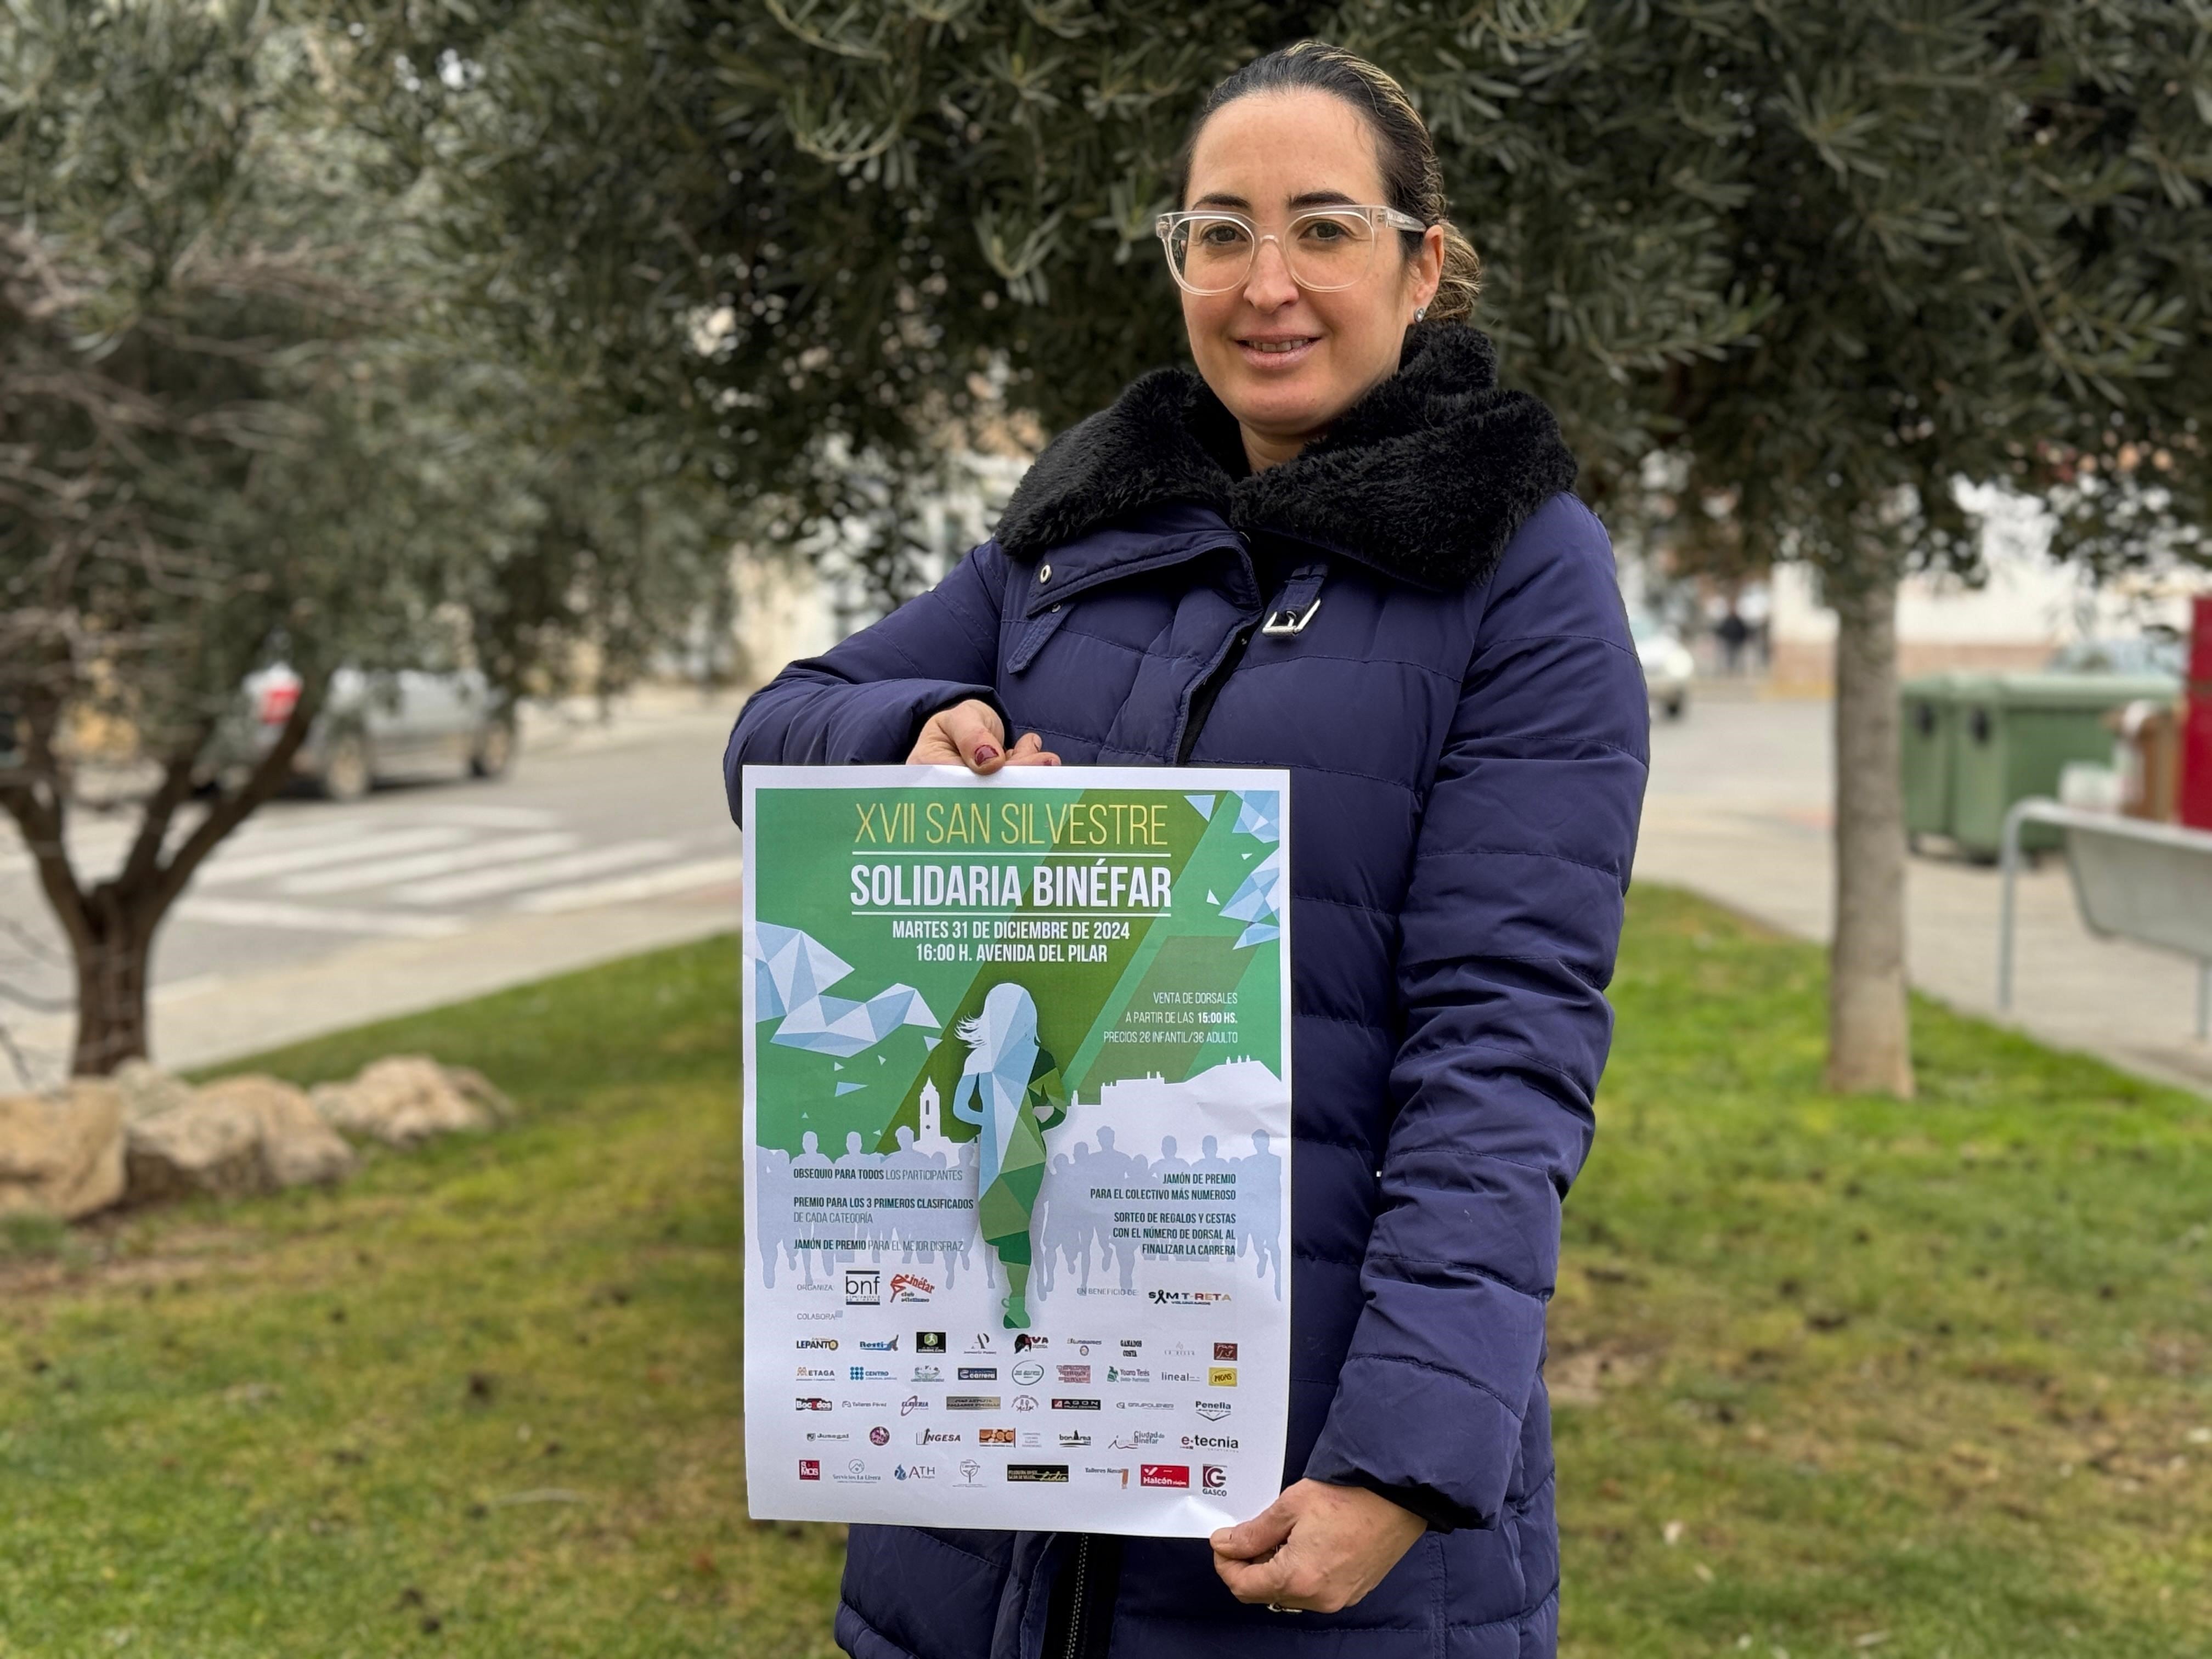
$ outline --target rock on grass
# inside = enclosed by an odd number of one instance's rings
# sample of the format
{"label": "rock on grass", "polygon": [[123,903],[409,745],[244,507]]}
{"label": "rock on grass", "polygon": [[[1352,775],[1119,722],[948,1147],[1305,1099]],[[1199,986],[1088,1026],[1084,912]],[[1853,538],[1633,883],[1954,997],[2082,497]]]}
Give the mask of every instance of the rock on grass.
{"label": "rock on grass", "polygon": [[61,1091],[39,1095],[0,1096],[0,1215],[35,1214],[70,1220],[110,1206],[125,1190],[122,1101],[115,1085],[104,1079],[80,1078]]}
{"label": "rock on grass", "polygon": [[368,1065],[351,1083],[319,1085],[313,1091],[313,1106],[331,1127],[347,1134],[370,1138],[397,1147],[410,1147],[441,1134],[488,1130],[512,1117],[509,1101],[479,1073],[468,1068],[444,1066],[425,1055],[398,1055]]}
{"label": "rock on grass", "polygon": [[227,1078],[191,1091],[187,1098],[130,1124],[127,1146],[128,1196],[135,1203],[196,1194],[238,1197],[307,1184],[335,1182],[351,1172],[356,1160],[349,1146],[318,1114],[306,1093],[292,1085],[263,1075]]}

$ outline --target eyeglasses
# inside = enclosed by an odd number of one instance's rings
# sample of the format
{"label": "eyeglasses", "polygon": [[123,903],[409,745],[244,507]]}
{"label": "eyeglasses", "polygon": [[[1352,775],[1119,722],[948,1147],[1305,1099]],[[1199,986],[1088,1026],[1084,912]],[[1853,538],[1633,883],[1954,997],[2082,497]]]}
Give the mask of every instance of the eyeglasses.
{"label": "eyeglasses", "polygon": [[1357,284],[1372,266],[1375,248],[1387,228],[1417,233],[1427,228],[1419,219],[1387,206],[1343,205],[1302,212],[1291,219],[1280,235],[1261,233],[1253,220],[1243,215],[1218,210],[1163,214],[1155,224],[1175,280],[1185,290],[1200,296],[1221,294],[1242,286],[1250,275],[1261,242],[1275,240],[1293,283],[1309,291],[1336,291]]}

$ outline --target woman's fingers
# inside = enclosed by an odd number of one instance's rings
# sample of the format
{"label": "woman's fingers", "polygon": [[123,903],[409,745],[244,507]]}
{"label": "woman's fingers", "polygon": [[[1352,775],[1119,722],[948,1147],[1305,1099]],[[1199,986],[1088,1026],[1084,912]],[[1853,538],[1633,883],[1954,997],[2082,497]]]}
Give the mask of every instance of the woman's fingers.
{"label": "woman's fingers", "polygon": [[1239,1561],[1254,1561],[1278,1549],[1289,1538],[1295,1521],[1295,1512],[1280,1497],[1258,1516],[1232,1527],[1218,1529],[1211,1535],[1210,1542],[1216,1554]]}
{"label": "woman's fingers", "polygon": [[1296,1509],[1279,1501],[1255,1519],[1212,1534],[1217,1573],[1236,1597],[1245,1603],[1309,1608],[1321,1605],[1328,1587],[1310,1559],[1312,1552],[1303,1547],[1293,1534],[1301,1519]]}
{"label": "woman's fingers", "polygon": [[1374,1492],[1303,1480],[1287,1489],[1261,1516],[1212,1535],[1217,1573],[1242,1601],[1333,1613],[1362,1600],[1401,1559],[1425,1528],[1421,1517]]}
{"label": "woman's fingers", "polygon": [[1007,757],[1006,764],[1009,766],[1058,766],[1061,762],[1057,755],[1045,749],[1040,734],[1033,732],[1025,733],[1015,743]]}
{"label": "woman's fingers", "polygon": [[964,765],[980,775],[989,775],[1005,766],[1059,766],[1060,757],[1044,748],[1042,738],[1036,732],[1024,733],[1018,741],[1008,746],[1003,725],[996,710],[981,700],[969,700],[933,714],[926,721],[907,759],[907,763]]}
{"label": "woman's fingers", "polygon": [[979,775],[989,775],[1005,766],[1058,766],[1060,757],[1044,748],[1042,738],[1036,732],[1024,733],[1018,741],[1008,746],[1003,725],[996,710],[981,700],[969,700],[933,714],[926,721],[906,761],[909,764],[963,764]]}
{"label": "woman's fingers", "polygon": [[980,700],[969,700],[947,712],[945,718],[955,750],[962,761],[979,774],[994,770],[1003,761],[1006,742],[1003,726],[996,711]]}
{"label": "woman's fingers", "polygon": [[1004,727],[995,709],[981,700],[971,699],[933,714],[925,723],[908,758],[908,764],[964,764],[981,775],[993,772],[1005,763],[1006,741]]}
{"label": "woman's fingers", "polygon": [[1285,1604],[1291,1593],[1287,1585],[1289,1568],[1276,1557],[1259,1564],[1233,1561],[1216,1555],[1217,1573],[1237,1599],[1248,1604]]}
{"label": "woman's fingers", "polygon": [[1358,1597],[1346,1595],[1331,1582],[1333,1575],[1311,1550],[1292,1539],[1252,1561],[1232,1559],[1216,1551],[1216,1571],[1237,1599],[1249,1604],[1273,1606],[1289,1610],[1335,1612]]}

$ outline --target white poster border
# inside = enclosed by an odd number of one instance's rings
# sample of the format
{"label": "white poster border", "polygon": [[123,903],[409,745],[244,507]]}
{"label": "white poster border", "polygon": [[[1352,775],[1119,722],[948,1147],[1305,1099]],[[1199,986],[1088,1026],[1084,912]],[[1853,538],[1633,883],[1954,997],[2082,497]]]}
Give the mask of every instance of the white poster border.
{"label": "white poster border", "polygon": [[[1290,1107],[1285,1106],[1282,1152],[1282,1289],[1273,1370],[1281,1382],[1265,1406],[1236,1424],[1239,1467],[1254,1474],[1219,1496],[1199,1489],[1146,1491],[1131,1515],[1115,1515],[1080,1483],[964,1486],[941,1480],[906,1488],[793,1480],[768,1472],[793,1455],[793,1441],[760,1409],[793,1390],[789,1371],[791,1330],[775,1324],[748,1293],[744,1316],[748,1513],[755,1519],[916,1525],[1011,1530],[1066,1530],[1134,1536],[1200,1537],[1260,1512],[1280,1489],[1288,1432],[1293,1175]],[[961,766],[761,766],[742,770],[742,964],[744,1285],[753,1285],[757,1208],[757,982],[749,947],[757,927],[756,801],[763,791],[936,787],[981,791],[1140,789],[1191,794],[1277,790],[1281,896],[1275,919],[1279,995],[1279,1068],[1285,1101],[1294,1103],[1291,773],[1285,769],[1188,767],[1011,767],[982,777]],[[857,1441],[828,1445],[822,1465],[890,1451]],[[1208,1460],[1178,1447],[1163,1452],[1197,1468]],[[1058,1462],[1059,1447],[1037,1448],[1040,1461]],[[1252,1395],[1240,1387],[1239,1407],[1253,1406]]]}

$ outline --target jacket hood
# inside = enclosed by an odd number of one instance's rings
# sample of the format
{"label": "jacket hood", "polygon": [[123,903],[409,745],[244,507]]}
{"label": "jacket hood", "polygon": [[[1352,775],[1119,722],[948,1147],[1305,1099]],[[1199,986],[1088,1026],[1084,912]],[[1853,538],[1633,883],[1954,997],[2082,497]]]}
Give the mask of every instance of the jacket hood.
{"label": "jacket hood", "polygon": [[1449,591],[1486,578],[1516,530],[1545,500],[1571,487],[1577,470],[1549,407],[1530,394],[1498,389],[1494,350],[1486,335],[1456,323],[1418,324],[1408,331],[1400,368],[1291,460],[1253,475],[1247,471],[1236,420],[1194,372],[1158,369],[1135,380],[1113,405],[1072,427],[1048,447],[1011,497],[995,538],[1007,556],[1025,562],[1115,520],[1175,502],[1209,507],[1238,532],[1270,532],[1350,556],[1421,587]]}

